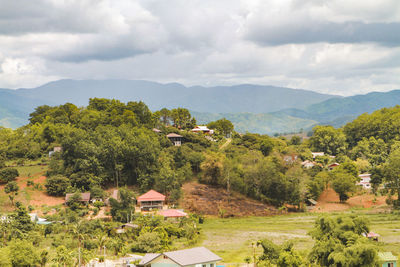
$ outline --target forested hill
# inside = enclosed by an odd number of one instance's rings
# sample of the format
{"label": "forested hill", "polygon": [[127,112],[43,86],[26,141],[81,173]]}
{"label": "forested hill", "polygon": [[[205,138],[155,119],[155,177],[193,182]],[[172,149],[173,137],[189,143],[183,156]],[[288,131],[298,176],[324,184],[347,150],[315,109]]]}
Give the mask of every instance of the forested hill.
{"label": "forested hill", "polygon": [[383,93],[372,93],[347,97],[320,94],[305,90],[245,84],[233,86],[205,87],[198,86],[186,87],[177,83],[162,84],[154,82],[134,80],[58,80],[33,89],[20,89],[16,90],[0,89],[0,126],[16,128],[27,123],[29,115],[38,105],[58,105],[69,102],[79,106],[87,106],[89,98],[95,97],[114,98],[125,102],[142,100],[154,111],[163,108],[170,108],[183,107],[191,110],[199,123],[204,124],[222,118],[226,118],[232,121],[235,126],[235,130],[239,132],[252,132],[266,134],[296,132],[302,129],[307,130],[318,124],[330,124],[338,128],[365,112],[370,112],[385,107],[390,107],[400,104],[400,90]]}
{"label": "forested hill", "polygon": [[0,125],[11,127],[21,126],[27,122],[28,116],[36,106],[45,104],[50,105],[58,105],[69,102],[79,106],[87,106],[89,98],[95,97],[114,98],[124,102],[141,100],[148,104],[150,110],[158,110],[165,107],[170,108],[182,107],[201,112],[232,113],[244,112],[257,113],[266,113],[287,108],[304,108],[308,106],[337,96],[321,94],[309,91],[268,86],[250,85],[225,86],[213,87],[186,87],[178,83],[163,84],[146,81],[122,80],[58,80],[33,89],[1,90],[0,107]]}

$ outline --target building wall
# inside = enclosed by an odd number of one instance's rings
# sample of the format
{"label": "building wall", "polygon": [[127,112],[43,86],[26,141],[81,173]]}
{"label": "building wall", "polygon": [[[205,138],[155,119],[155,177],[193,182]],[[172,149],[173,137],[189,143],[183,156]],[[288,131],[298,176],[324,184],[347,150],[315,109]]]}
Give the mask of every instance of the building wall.
{"label": "building wall", "polygon": [[397,262],[386,262],[382,264],[382,267],[389,267],[389,263],[394,263],[393,266],[393,267],[397,267]]}

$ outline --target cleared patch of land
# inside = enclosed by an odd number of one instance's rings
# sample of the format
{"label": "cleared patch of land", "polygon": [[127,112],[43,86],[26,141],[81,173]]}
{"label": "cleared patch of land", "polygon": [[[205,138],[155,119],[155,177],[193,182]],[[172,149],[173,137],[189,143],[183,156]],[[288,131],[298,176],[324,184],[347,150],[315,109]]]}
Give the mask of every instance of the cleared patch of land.
{"label": "cleared patch of land", "polygon": [[277,209],[272,206],[246,197],[240,194],[234,192],[228,193],[225,189],[208,185],[200,184],[196,182],[185,183],[183,187],[183,198],[181,202],[181,205],[184,209],[197,214],[220,216],[226,217],[243,216],[261,216],[278,214]]}

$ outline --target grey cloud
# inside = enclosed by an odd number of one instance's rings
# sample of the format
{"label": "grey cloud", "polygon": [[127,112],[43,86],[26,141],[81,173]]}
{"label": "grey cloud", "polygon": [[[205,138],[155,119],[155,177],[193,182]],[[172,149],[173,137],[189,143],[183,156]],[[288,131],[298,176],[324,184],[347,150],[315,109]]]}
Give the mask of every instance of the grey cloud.
{"label": "grey cloud", "polygon": [[297,22],[280,25],[273,25],[265,24],[249,29],[245,36],[247,39],[263,45],[301,44],[322,42],[333,43],[358,43],[371,42],[378,43],[385,46],[396,46],[400,45],[400,23],[377,23],[349,22],[340,23],[326,22],[314,22],[298,23]]}
{"label": "grey cloud", "polygon": [[5,35],[17,35],[33,33],[47,33],[51,32],[62,33],[92,33],[102,31],[118,26],[112,19],[112,10],[103,5],[103,0],[62,1],[38,0],[31,1],[19,0],[0,0],[0,34]]}

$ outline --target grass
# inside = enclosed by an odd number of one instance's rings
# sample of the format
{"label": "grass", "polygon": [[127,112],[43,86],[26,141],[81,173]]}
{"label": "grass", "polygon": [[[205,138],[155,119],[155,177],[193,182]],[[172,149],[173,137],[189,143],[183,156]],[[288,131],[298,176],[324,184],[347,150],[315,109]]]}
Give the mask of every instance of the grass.
{"label": "grass", "polygon": [[[200,244],[210,249],[223,258],[224,263],[243,263],[245,257],[252,256],[253,252],[252,242],[267,238],[276,243],[281,244],[288,240],[294,241],[296,249],[300,250],[305,256],[312,247],[314,242],[311,237],[307,234],[313,227],[314,220],[318,215],[310,213],[302,213],[304,214],[284,215],[280,216],[264,217],[228,218],[229,219],[211,218],[207,218],[205,222],[202,226],[203,232],[203,236]],[[392,214],[375,214],[369,213],[365,210],[354,210],[350,212],[361,216],[365,216],[370,222],[370,230],[381,235],[380,241],[378,244],[381,251],[391,251],[395,254],[399,254],[400,250],[400,215]],[[262,248],[256,248],[256,253],[261,254]]]}

